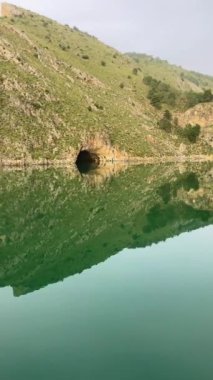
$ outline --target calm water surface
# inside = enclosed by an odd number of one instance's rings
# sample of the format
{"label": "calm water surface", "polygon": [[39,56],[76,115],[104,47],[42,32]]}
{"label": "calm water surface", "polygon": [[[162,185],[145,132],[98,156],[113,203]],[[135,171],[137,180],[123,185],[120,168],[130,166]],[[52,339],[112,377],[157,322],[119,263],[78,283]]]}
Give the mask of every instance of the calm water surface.
{"label": "calm water surface", "polygon": [[130,380],[142,379],[149,380],[211,380],[213,375],[213,255],[212,168],[208,166],[190,167],[137,167],[118,173],[106,170],[83,177],[71,172],[50,169],[46,171],[20,172],[2,172],[0,176],[1,190],[0,257],[0,371],[2,380],[79,380],[113,379]]}

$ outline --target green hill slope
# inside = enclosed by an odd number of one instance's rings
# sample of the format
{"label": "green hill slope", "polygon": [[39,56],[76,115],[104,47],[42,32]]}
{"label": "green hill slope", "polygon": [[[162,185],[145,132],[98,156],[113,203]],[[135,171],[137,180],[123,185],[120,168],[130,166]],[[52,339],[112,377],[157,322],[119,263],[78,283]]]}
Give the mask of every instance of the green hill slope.
{"label": "green hill slope", "polygon": [[159,58],[155,58],[149,55],[144,54],[132,53],[127,53],[127,56],[131,57],[138,65],[143,72],[145,76],[149,75],[154,77],[159,80],[165,82],[178,90],[183,91],[200,91],[203,89],[213,89],[213,77],[192,71],[184,70],[181,66],[173,65],[169,64],[166,60],[162,60]]}
{"label": "green hill slope", "polygon": [[[10,6],[10,16],[0,18],[0,138],[1,142],[0,155],[0,160],[10,160],[67,159],[74,160],[81,147],[88,145],[88,140],[104,142],[107,146],[111,146],[112,156],[114,151],[119,151],[122,158],[125,152],[132,156],[150,156],[175,155],[184,141],[181,136],[175,134],[171,136],[158,128],[158,121],[162,117],[162,113],[154,108],[147,97],[147,86],[142,82],[146,71],[137,71],[137,63],[132,59],[101,43],[94,37],[80,31],[76,28],[61,25],[56,22],[28,11]],[[209,153],[209,146],[201,140],[197,145],[188,144],[187,154]],[[213,78],[202,77],[209,85]],[[165,67],[165,76],[170,75],[169,69]],[[202,81],[198,86],[204,86]]]}

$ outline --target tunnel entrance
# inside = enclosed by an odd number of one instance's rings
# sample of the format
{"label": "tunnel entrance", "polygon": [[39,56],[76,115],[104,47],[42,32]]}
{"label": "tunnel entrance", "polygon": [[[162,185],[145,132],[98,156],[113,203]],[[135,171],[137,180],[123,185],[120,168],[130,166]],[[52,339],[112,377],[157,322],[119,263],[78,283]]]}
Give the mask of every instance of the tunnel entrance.
{"label": "tunnel entrance", "polygon": [[100,159],[98,155],[95,153],[91,152],[88,150],[81,150],[78,155],[76,160],[76,164],[78,169],[81,173],[86,173],[97,168],[98,167],[100,163]]}

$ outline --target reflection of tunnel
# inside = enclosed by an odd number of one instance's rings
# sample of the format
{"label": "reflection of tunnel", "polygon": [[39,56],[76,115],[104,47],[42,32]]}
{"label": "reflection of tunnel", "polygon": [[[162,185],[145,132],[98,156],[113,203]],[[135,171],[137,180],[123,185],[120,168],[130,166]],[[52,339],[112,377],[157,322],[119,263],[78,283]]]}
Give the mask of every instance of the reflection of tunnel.
{"label": "reflection of tunnel", "polygon": [[89,171],[90,170],[95,169],[99,166],[100,162],[100,160],[99,156],[95,153],[88,150],[81,150],[78,155],[76,160],[76,164],[80,172],[85,173]]}

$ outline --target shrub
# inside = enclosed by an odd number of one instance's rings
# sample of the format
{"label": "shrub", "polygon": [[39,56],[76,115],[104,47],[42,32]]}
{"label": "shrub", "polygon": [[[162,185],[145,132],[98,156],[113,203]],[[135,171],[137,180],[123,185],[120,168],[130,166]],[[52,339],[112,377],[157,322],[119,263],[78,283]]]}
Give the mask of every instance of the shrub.
{"label": "shrub", "polygon": [[187,124],[185,128],[182,131],[182,135],[188,139],[191,143],[196,143],[198,138],[200,134],[201,128],[199,124],[197,124],[193,126],[191,124]]}
{"label": "shrub", "polygon": [[173,121],[174,127],[179,127],[179,121],[177,117],[175,117]]}
{"label": "shrub", "polygon": [[213,100],[213,95],[210,89],[206,90],[205,90],[202,96],[202,101],[205,102],[212,102]]}
{"label": "shrub", "polygon": [[165,104],[171,106],[175,106],[176,102],[176,98],[177,96],[176,92],[172,87],[165,83],[161,81],[159,81],[150,76],[145,76],[142,82],[148,86],[149,86],[148,98],[150,102],[155,108],[160,109],[162,104]]}
{"label": "shrub", "polygon": [[94,104],[97,109],[102,110],[104,109],[104,107],[98,103],[96,103]]}
{"label": "shrub", "polygon": [[[183,95],[179,92],[174,89],[169,85],[150,76],[144,76],[143,83],[149,87],[148,98],[153,106],[160,109],[162,104],[165,104],[173,107],[177,105],[177,99],[179,104],[182,104],[182,107],[185,109],[191,108],[200,103],[209,102],[213,102],[213,95],[210,89],[206,90],[201,93],[191,91],[183,94]],[[181,77],[183,81],[184,79],[183,73]]]}
{"label": "shrub", "polygon": [[172,115],[170,111],[169,110],[165,110],[164,114],[164,118],[170,121],[172,121]]}
{"label": "shrub", "polygon": [[89,60],[89,56],[85,54],[83,56],[82,54],[82,59],[87,60]]}
{"label": "shrub", "polygon": [[155,79],[150,76],[145,76],[143,79],[143,83],[146,85],[150,86],[154,84],[155,80]]}
{"label": "shrub", "polygon": [[161,99],[160,95],[151,90],[150,90],[148,94],[148,99],[150,100],[151,106],[152,104],[155,108],[160,109],[161,109]]}
{"label": "shrub", "polygon": [[159,122],[158,124],[160,128],[161,129],[167,132],[171,132],[172,128],[172,113],[171,115],[170,111],[166,110],[164,113],[163,117]]}
{"label": "shrub", "polygon": [[124,82],[120,83],[119,87],[122,89],[124,88],[124,83],[122,83]]}
{"label": "shrub", "polygon": [[210,89],[206,90],[205,89],[203,93],[196,93],[192,91],[186,93],[185,98],[185,104],[186,108],[190,108],[200,103],[211,102],[213,101],[213,95]]}
{"label": "shrub", "polygon": [[70,45],[68,44],[63,43],[59,43],[59,48],[60,46],[61,50],[66,51],[70,49]]}
{"label": "shrub", "polygon": [[133,68],[132,73],[135,75],[139,74],[138,73],[138,68]]}
{"label": "shrub", "polygon": [[102,59],[101,64],[102,66],[106,66],[106,62],[103,60]]}
{"label": "shrub", "polygon": [[184,189],[184,190],[188,191],[192,189],[194,190],[198,190],[199,188],[199,183],[197,175],[194,173],[192,172],[184,176],[183,177],[180,183]]}

